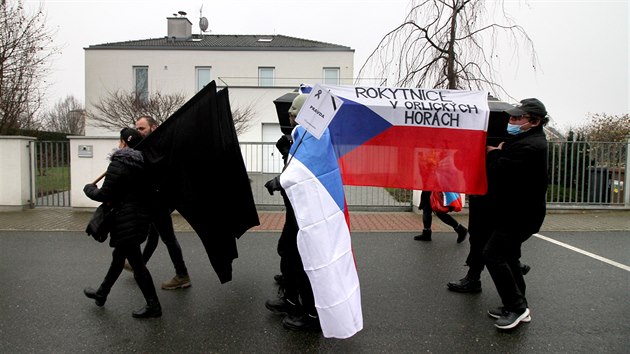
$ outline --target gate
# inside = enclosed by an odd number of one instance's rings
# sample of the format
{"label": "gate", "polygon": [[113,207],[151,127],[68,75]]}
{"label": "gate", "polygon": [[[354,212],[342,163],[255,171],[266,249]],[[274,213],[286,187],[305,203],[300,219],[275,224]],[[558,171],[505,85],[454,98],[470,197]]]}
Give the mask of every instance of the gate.
{"label": "gate", "polygon": [[31,165],[33,169],[33,187],[31,189],[34,194],[31,198],[34,202],[35,206],[58,207],[70,207],[70,154],[69,150],[70,144],[68,141],[35,141],[30,143],[33,154],[34,160]]}

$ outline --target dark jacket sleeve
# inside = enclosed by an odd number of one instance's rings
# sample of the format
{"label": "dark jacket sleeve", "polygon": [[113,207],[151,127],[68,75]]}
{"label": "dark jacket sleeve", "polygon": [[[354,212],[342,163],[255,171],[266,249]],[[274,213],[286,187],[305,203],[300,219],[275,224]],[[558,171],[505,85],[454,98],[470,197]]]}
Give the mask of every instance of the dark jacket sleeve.
{"label": "dark jacket sleeve", "polygon": [[94,184],[86,184],[83,190],[87,197],[98,202],[109,203],[114,203],[121,200],[117,193],[123,188],[118,188],[118,185],[123,182],[121,180],[124,173],[123,171],[124,167],[119,161],[112,161],[108,166],[103,184],[103,185],[100,189]]}

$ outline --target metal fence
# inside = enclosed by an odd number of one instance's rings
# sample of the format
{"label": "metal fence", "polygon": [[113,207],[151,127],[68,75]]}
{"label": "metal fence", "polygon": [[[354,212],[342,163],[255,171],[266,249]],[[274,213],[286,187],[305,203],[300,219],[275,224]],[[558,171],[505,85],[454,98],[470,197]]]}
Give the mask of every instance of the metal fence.
{"label": "metal fence", "polygon": [[[626,180],[625,170],[629,159],[627,142],[612,143],[608,142],[550,142],[548,160],[549,171],[548,204],[549,208],[596,208],[625,207],[624,199]],[[282,207],[282,200],[279,195],[269,196],[263,184],[281,172],[283,164],[282,160],[273,143],[241,143],[241,148],[250,178],[256,204],[265,207]],[[345,186],[346,199],[350,210],[412,210],[412,191],[372,187]]]}
{"label": "metal fence", "polygon": [[30,143],[30,147],[33,152],[34,161],[31,165],[34,170],[30,175],[34,177],[31,199],[32,203],[36,206],[52,206],[59,207],[70,206],[70,161],[69,142],[65,141],[35,141]]}
{"label": "metal fence", "polygon": [[[279,209],[284,207],[283,201],[279,193],[269,194],[264,185],[267,181],[281,173],[283,166],[283,160],[274,143],[263,143],[254,142],[240,144],[242,154],[250,179],[255,202],[259,209]],[[344,186],[346,200],[349,210],[392,211],[412,211],[412,191],[408,190],[374,187]]]}
{"label": "metal fence", "polygon": [[[552,208],[597,208],[626,207],[626,191],[628,178],[626,168],[630,163],[630,157],[628,153],[628,142],[613,143],[607,142],[550,142],[548,159],[549,165],[549,186],[547,196],[548,206]],[[69,143],[62,141],[38,141],[30,143],[34,158],[32,166],[34,179],[31,198],[35,206],[70,206],[70,160]],[[283,162],[273,143],[240,143],[241,151],[251,182],[252,190],[257,207],[264,209],[282,209],[283,201],[279,193],[269,194],[263,185],[282,171]],[[408,190],[374,187],[344,186],[346,200],[350,210],[397,211],[411,211],[413,206],[412,191]]]}
{"label": "metal fence", "polygon": [[626,168],[629,164],[628,143],[624,142],[617,143],[607,142],[550,142],[548,159],[549,163],[549,186],[547,196],[548,203],[561,207],[583,207],[624,206],[626,180],[627,182]]}

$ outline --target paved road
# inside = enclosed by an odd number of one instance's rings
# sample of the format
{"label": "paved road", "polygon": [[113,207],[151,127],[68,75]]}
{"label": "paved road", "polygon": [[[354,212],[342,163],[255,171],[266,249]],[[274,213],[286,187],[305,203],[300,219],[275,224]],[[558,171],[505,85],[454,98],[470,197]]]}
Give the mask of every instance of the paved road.
{"label": "paved road", "polygon": [[[105,306],[101,309],[82,295],[82,287],[99,285],[110,259],[111,249],[76,231],[0,231],[0,272],[3,285],[0,289],[0,352],[7,353],[141,352],[146,353],[419,353],[628,353],[630,348],[630,236],[627,231],[577,232],[548,232],[543,235],[576,248],[572,249],[539,237],[530,238],[523,250],[523,260],[534,267],[527,276],[528,294],[533,320],[510,333],[498,332],[484,312],[500,303],[487,271],[482,276],[483,292],[474,295],[458,294],[446,291],[446,282],[460,278],[467,269],[462,265],[468,250],[467,243],[457,244],[452,233],[436,233],[432,243],[413,242],[412,233],[353,233],[353,245],[361,283],[364,329],[347,340],[325,339],[318,333],[295,333],[282,328],[280,318],[268,312],[262,304],[277,292],[271,277],[278,271],[279,259],[275,252],[278,232],[249,232],[238,241],[239,257],[234,263],[234,281],[221,285],[211,268],[200,241],[194,233],[180,233],[179,237],[194,285],[186,290],[168,291],[158,290],[164,313],[160,319],[135,320],[130,312],[144,303],[130,273],[124,273],[115,285]],[[165,248],[161,244],[149,264],[156,285],[173,275],[173,271]],[[598,260],[580,249],[603,258]]]}

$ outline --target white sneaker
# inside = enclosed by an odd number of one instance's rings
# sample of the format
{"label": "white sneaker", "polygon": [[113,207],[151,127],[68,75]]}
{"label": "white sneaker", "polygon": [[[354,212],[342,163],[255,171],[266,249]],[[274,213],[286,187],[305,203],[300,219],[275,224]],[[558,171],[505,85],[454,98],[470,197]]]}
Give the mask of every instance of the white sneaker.
{"label": "white sneaker", "polygon": [[499,317],[495,323],[495,327],[502,329],[511,329],[517,326],[522,322],[531,322],[530,311],[527,307],[524,312],[520,314],[513,312],[506,312],[500,317]]}

